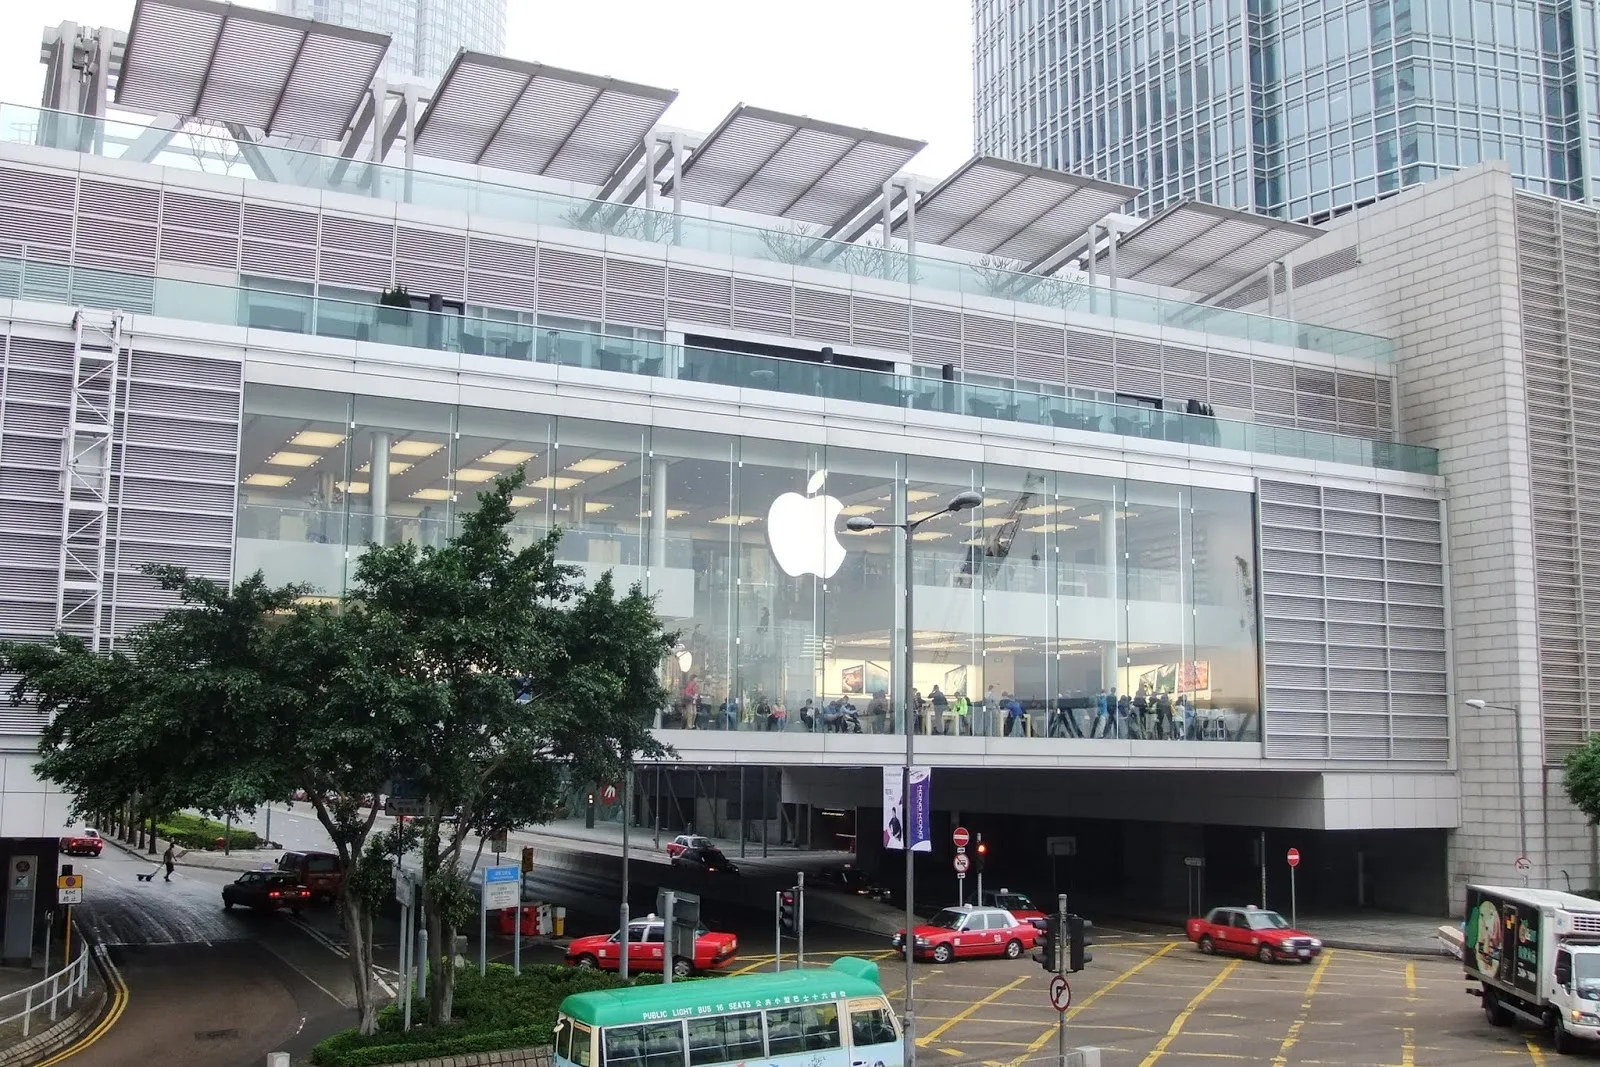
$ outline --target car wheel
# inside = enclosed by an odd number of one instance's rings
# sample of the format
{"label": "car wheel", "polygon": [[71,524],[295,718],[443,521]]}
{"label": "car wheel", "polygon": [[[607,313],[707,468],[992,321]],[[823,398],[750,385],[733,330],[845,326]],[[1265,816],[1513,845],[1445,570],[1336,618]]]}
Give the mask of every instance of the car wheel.
{"label": "car wheel", "polygon": [[1576,1043],[1573,1037],[1565,1028],[1562,1023],[1559,1015],[1552,1013],[1551,1026],[1552,1045],[1557,1053],[1561,1055],[1570,1055],[1576,1051]]}
{"label": "car wheel", "polygon": [[597,964],[596,957],[586,954],[578,957],[574,962],[575,966],[580,969],[588,970],[596,968]]}
{"label": "car wheel", "polygon": [[952,959],[953,953],[951,947],[946,944],[940,944],[934,948],[932,955],[934,961],[942,964],[947,963]]}
{"label": "car wheel", "polygon": [[227,898],[224,898],[223,903],[225,910],[231,910],[234,906],[233,901]]}
{"label": "car wheel", "polygon": [[1257,958],[1263,963],[1269,964],[1273,962],[1275,957],[1272,949],[1269,944],[1264,943],[1259,946],[1257,954]]}
{"label": "car wheel", "polygon": [[1496,992],[1490,989],[1485,989],[1482,998],[1483,1006],[1487,1020],[1494,1027],[1505,1027],[1511,1025],[1512,1019],[1509,1011],[1502,1006]]}
{"label": "car wheel", "polygon": [[672,970],[674,977],[685,978],[692,976],[694,969],[693,962],[686,958],[678,957],[673,959]]}
{"label": "car wheel", "polygon": [[1214,942],[1210,936],[1202,936],[1198,943],[1198,950],[1204,954],[1214,954],[1215,950]]}
{"label": "car wheel", "polygon": [[1014,939],[1007,943],[1005,950],[1005,956],[1009,959],[1017,959],[1022,955],[1023,949],[1021,942]]}

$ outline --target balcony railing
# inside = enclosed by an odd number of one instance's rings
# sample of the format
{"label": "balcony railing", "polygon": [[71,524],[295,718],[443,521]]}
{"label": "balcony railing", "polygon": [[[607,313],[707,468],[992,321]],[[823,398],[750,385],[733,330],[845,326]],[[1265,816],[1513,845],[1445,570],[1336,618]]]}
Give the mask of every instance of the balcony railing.
{"label": "balcony railing", "polygon": [[[1384,337],[1132,292],[1012,270],[1008,262],[975,263],[900,252],[894,248],[825,240],[802,228],[768,228],[717,221],[427,171],[378,164],[266,145],[254,146],[249,156],[228,152],[226,138],[179,131],[173,140],[189,150],[170,147],[153,158],[166,165],[302,187],[569,229],[904,284],[909,295],[924,290],[1012,300],[1024,304],[1243,341],[1258,342],[1389,363],[1394,357],[1394,343]],[[0,105],[0,139],[120,159],[134,143],[148,144],[145,125],[8,104]]]}
{"label": "balcony railing", "polygon": [[169,318],[601,370],[862,403],[1168,442],[1428,474],[1438,473],[1437,452],[1432,448],[1034,392],[803,361],[548,329],[520,322],[435,313],[334,299],[0,258],[0,296],[145,312]]}

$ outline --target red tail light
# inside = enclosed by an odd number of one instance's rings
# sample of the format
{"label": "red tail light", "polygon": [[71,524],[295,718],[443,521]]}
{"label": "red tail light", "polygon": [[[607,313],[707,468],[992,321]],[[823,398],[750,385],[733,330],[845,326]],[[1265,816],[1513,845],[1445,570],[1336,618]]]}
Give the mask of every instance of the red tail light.
{"label": "red tail light", "polygon": [[269,891],[269,898],[278,898],[280,895],[279,891]]}

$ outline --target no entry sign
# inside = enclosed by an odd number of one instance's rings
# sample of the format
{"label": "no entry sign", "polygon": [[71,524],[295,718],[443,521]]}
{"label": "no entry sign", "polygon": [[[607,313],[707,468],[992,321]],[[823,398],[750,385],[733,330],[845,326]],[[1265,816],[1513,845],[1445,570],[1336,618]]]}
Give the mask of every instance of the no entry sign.
{"label": "no entry sign", "polygon": [[968,845],[970,838],[968,830],[964,827],[957,826],[953,832],[952,839],[954,846],[958,848],[963,848]]}
{"label": "no entry sign", "polygon": [[1289,848],[1287,855],[1287,863],[1292,868],[1297,867],[1300,861],[1300,854],[1297,848]]}

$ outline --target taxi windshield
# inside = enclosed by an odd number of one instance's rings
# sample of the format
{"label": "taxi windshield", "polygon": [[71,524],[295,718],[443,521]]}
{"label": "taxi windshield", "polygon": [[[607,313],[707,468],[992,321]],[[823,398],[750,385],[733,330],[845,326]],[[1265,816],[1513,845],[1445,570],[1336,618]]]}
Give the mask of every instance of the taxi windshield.
{"label": "taxi windshield", "polygon": [[927,925],[937,928],[956,930],[960,928],[965,916],[964,912],[954,909],[945,909],[930,919]]}
{"label": "taxi windshield", "polygon": [[1026,911],[1037,910],[1027,895],[1019,893],[1002,893],[995,896],[995,906],[1010,910],[1014,912],[1020,910]]}
{"label": "taxi windshield", "polygon": [[1258,910],[1244,912],[1246,924],[1249,929],[1256,930],[1289,929],[1289,924],[1282,916],[1275,912]]}

